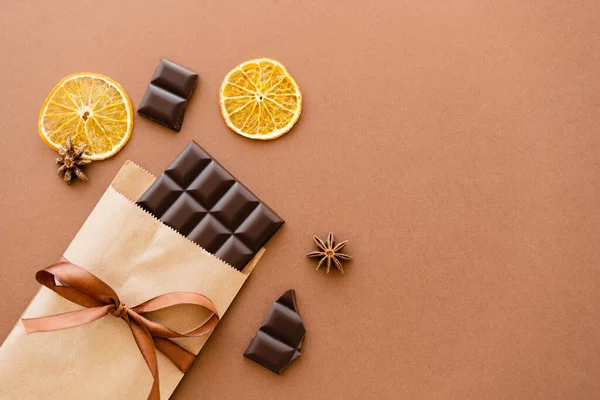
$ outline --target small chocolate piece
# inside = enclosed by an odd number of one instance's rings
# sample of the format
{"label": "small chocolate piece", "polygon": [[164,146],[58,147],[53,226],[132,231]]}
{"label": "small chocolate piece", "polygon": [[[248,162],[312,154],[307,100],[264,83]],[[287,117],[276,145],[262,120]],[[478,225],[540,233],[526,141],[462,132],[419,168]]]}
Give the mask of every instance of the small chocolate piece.
{"label": "small chocolate piece", "polygon": [[198,74],[168,60],[163,58],[160,62],[153,76],[146,92],[139,106],[138,111],[139,114],[164,125],[176,131],[180,131],[183,120],[185,108],[196,84],[198,78]]}
{"label": "small chocolate piece", "polygon": [[252,340],[245,352],[244,356],[280,375],[288,367],[291,362],[301,355],[301,348],[305,334],[305,329],[298,312],[294,290],[290,289],[283,294],[271,307],[256,335]]}
{"label": "small chocolate piece", "polygon": [[165,171],[141,197],[137,204],[154,215],[163,222],[219,258],[241,271],[281,226],[285,222],[199,146],[196,142],[191,142]]}

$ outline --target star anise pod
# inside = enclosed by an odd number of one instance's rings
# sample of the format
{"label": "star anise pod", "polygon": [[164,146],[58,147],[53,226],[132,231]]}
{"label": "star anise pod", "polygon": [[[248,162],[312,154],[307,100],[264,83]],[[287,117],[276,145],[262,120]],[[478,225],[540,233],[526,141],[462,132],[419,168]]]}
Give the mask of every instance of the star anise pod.
{"label": "star anise pod", "polygon": [[313,258],[321,258],[317,266],[317,270],[324,265],[326,265],[326,272],[329,273],[333,264],[342,274],[343,272],[342,261],[348,261],[352,259],[352,257],[340,252],[345,246],[347,244],[348,240],[335,244],[333,233],[329,233],[326,242],[316,236],[312,236],[319,250],[308,253],[307,256]]}
{"label": "star anise pod", "polygon": [[80,167],[91,163],[91,161],[80,158],[87,148],[87,144],[77,149],[73,146],[71,137],[68,137],[65,143],[65,147],[58,150],[59,156],[56,160],[56,163],[60,165],[58,169],[58,175],[63,177],[65,182],[70,185],[74,177],[87,181],[88,179]]}

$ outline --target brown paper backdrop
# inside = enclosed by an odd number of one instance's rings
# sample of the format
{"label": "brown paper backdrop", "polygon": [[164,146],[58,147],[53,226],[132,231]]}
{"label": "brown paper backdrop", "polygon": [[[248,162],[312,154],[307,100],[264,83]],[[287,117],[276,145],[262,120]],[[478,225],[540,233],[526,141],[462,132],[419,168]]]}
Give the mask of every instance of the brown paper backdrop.
{"label": "brown paper backdrop", "polygon": [[[600,211],[600,71],[599,3],[595,0],[568,2],[555,0],[317,1],[182,1],[176,6],[163,1],[5,2],[0,17],[0,59],[1,249],[0,338],[4,339],[38,287],[33,272],[59,257],[124,161],[131,158],[157,175],[190,139],[195,139],[287,220],[285,227],[270,242],[265,256],[175,394],[174,399],[356,398],[417,399],[596,399],[600,397]],[[136,115],[133,139],[115,158],[89,166],[90,182],[67,187],[55,176],[54,153],[39,140],[36,130],[38,111],[45,97],[62,76],[83,70],[107,74],[123,84],[136,108],[161,55],[199,72],[200,82],[187,111],[182,131],[177,134]],[[303,88],[305,111],[292,133],[265,144],[239,137],[225,127],[218,108],[218,88],[225,73],[242,61],[262,55],[282,60]],[[289,288],[295,288],[307,332],[303,355],[280,377],[241,357],[272,301]],[[347,250],[356,258],[344,275],[322,273],[302,255],[312,249],[311,234],[326,235],[329,230],[350,241]]]}

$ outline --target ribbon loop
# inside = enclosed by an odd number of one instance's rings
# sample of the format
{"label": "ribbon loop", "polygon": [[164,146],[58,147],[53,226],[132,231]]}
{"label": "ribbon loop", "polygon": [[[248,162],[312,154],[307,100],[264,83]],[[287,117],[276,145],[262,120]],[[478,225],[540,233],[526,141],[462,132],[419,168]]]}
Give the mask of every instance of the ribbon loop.
{"label": "ribbon loop", "polygon": [[[36,275],[36,281],[64,298],[85,308],[70,312],[43,317],[20,319],[27,333],[54,331],[84,325],[110,314],[125,321],[128,325],[135,341],[154,378],[153,386],[148,397],[149,400],[160,400],[159,380],[156,350],[160,351],[184,373],[188,370],[196,356],[169,339],[173,338],[202,336],[211,333],[214,329],[219,319],[215,305],[207,298],[199,293],[187,292],[172,292],[157,296],[131,308],[121,302],[116,293],[110,286],[85,269],[62,259],[62,261],[39,271]],[[145,318],[143,314],[183,304],[189,304],[208,309],[212,314],[209,318],[197,327],[186,333],[179,333],[157,322]]]}

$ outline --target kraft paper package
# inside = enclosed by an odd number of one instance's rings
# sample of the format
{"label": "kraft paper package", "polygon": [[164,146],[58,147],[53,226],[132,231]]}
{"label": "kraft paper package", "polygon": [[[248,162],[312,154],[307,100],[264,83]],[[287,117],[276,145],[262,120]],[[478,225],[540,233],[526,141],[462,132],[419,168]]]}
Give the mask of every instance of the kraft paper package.
{"label": "kraft paper package", "polygon": [[[139,304],[153,297],[170,292],[198,292],[214,302],[219,317],[223,316],[263,253],[264,249],[240,272],[193,243],[137,206],[135,202],[154,181],[155,177],[128,160],[119,172],[64,253],[66,259],[90,272],[113,288],[123,303],[130,305]],[[27,334],[20,319],[0,348],[0,399],[132,399],[146,399],[152,385],[153,377],[136,344],[128,325],[118,318],[107,316],[88,324],[64,330]],[[184,305],[153,312],[149,318],[180,332],[185,332],[200,324],[211,314],[207,311],[201,312]],[[22,318],[36,318],[81,309],[43,286],[23,313]],[[161,399],[168,399],[184,375],[170,360],[157,351]],[[172,339],[179,345],[197,355],[208,338],[207,334],[201,337]],[[59,260],[49,260],[49,265]]]}

